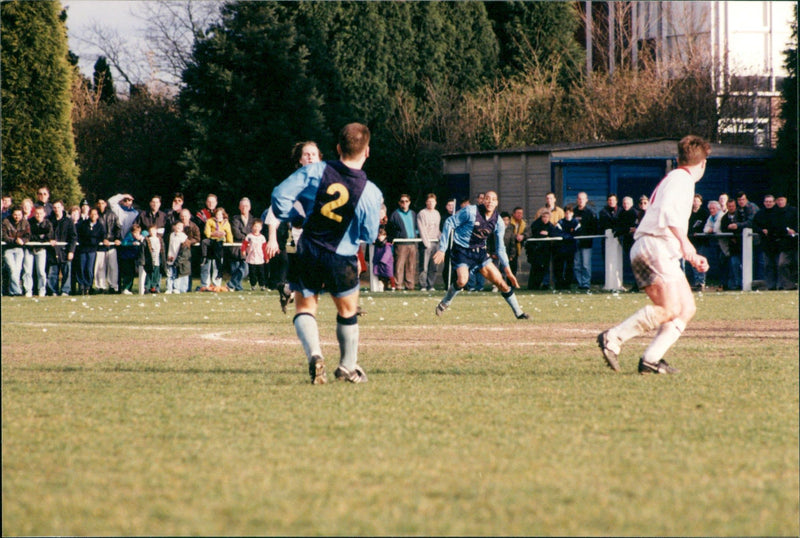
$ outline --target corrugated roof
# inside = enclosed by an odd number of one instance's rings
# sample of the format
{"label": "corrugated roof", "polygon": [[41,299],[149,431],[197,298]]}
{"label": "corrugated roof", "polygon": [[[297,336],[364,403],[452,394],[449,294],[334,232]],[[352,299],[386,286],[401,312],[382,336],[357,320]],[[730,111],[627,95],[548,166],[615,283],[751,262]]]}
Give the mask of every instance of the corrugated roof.
{"label": "corrugated roof", "polygon": [[[510,155],[528,153],[551,153],[587,150],[602,148],[639,146],[667,142],[677,144],[680,139],[663,137],[637,140],[576,142],[536,145],[517,148],[468,152],[458,152],[443,154],[441,158],[499,155]],[[712,151],[711,158],[728,157],[768,157],[775,153],[773,149],[738,145],[712,143]]]}

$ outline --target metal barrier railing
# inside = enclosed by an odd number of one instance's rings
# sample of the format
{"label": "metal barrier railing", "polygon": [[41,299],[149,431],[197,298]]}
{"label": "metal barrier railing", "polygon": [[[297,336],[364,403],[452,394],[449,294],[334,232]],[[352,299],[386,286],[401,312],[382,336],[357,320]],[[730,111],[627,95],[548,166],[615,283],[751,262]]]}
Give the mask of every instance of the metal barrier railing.
{"label": "metal barrier railing", "polygon": [[[605,241],[604,289],[612,291],[622,289],[623,253],[621,244],[610,229],[601,235],[576,236],[575,240],[600,238]],[[752,291],[753,273],[753,231],[749,228],[744,228],[742,232],[742,291]],[[379,281],[373,270],[374,250],[374,245],[369,244],[369,255],[370,291],[376,291],[380,290]],[[27,242],[21,247],[36,248],[58,246],[67,246],[67,242]],[[703,234],[695,234],[696,237],[717,238],[734,237],[733,233]],[[529,238],[524,242],[561,241],[563,237],[548,237],[544,238]],[[416,238],[394,239],[391,243],[421,243],[422,239]],[[236,247],[241,246],[242,242],[224,242],[223,247]],[[550,268],[550,283],[554,282],[553,277],[553,267],[551,259]],[[449,275],[444,275],[446,288],[450,285]],[[109,248],[121,246],[111,244]],[[6,242],[2,241],[0,245],[6,246]],[[193,245],[193,247],[200,247],[199,243]],[[452,235],[449,239],[452,247]]]}

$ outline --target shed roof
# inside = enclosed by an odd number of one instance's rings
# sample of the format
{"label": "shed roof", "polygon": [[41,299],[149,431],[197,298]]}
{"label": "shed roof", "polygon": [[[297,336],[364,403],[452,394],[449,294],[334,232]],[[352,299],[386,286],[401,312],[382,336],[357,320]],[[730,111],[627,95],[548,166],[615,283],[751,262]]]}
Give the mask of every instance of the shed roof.
{"label": "shed roof", "polygon": [[[442,158],[453,158],[475,156],[511,155],[520,154],[550,154],[553,160],[576,158],[601,158],[630,157],[668,159],[676,156],[676,146],[679,140],[671,138],[653,138],[639,140],[582,142],[547,144],[506,149],[444,154]],[[725,144],[712,144],[711,151],[711,158],[752,157],[767,158],[773,155],[773,150],[748,146]]]}

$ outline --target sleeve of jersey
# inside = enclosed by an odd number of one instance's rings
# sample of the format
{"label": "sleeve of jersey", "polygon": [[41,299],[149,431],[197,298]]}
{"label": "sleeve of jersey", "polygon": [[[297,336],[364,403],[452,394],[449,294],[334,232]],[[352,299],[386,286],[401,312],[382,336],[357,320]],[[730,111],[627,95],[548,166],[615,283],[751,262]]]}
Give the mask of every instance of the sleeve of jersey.
{"label": "sleeve of jersey", "polygon": [[360,225],[359,235],[358,239],[370,244],[376,240],[380,224],[380,210],[383,203],[383,195],[376,185],[370,182],[363,191],[358,206],[358,210]]}
{"label": "sleeve of jersey", "polygon": [[323,161],[299,169],[274,188],[272,192],[272,202],[271,206],[275,217],[280,220],[285,221],[291,220],[299,215],[293,205],[297,199],[305,210],[306,215],[310,213],[322,175],[326,165]]}
{"label": "sleeve of jersey", "polygon": [[446,219],[442,234],[445,239],[439,245],[440,251],[445,251],[447,246],[449,234],[451,229],[454,231],[454,243],[458,244],[464,247],[468,246],[474,223],[478,206],[470,205],[461,209],[451,216]]}
{"label": "sleeve of jersey", "polygon": [[502,270],[509,265],[506,249],[503,241],[505,230],[505,224],[502,219],[498,219],[494,232],[496,239],[495,243],[497,246],[497,251],[496,253],[498,257],[499,267]]}
{"label": "sleeve of jersey", "polygon": [[450,235],[454,228],[455,214],[446,218],[443,226],[441,236],[441,240],[438,245],[438,250],[442,252],[446,252],[449,243],[448,239]]}

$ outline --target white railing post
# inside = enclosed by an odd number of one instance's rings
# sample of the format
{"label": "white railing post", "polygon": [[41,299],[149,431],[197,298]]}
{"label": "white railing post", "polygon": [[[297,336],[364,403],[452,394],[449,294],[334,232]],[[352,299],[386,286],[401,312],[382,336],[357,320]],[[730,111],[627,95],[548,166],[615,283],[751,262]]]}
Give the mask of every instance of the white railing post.
{"label": "white railing post", "polygon": [[613,291],[622,289],[622,280],[623,258],[622,246],[617,238],[615,238],[611,229],[605,230],[605,261],[604,265],[605,273],[605,282],[604,289]]}
{"label": "white railing post", "polygon": [[374,265],[374,244],[369,244],[368,248],[369,250],[369,273],[370,291],[375,292],[380,291],[380,282],[379,278],[375,274],[373,269]]}
{"label": "white railing post", "polygon": [[742,291],[752,291],[753,264],[753,232],[751,228],[744,228],[742,231]]}

